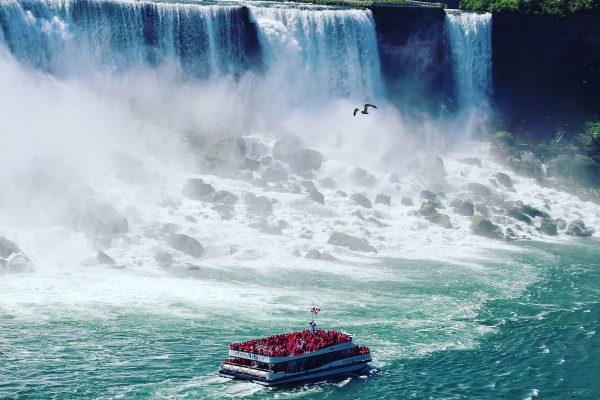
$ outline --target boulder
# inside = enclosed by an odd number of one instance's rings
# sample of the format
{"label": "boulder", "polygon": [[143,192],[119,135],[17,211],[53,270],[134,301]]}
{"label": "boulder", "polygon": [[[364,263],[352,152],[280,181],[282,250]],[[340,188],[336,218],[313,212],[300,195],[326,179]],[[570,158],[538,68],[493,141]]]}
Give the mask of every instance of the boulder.
{"label": "boulder", "polygon": [[573,155],[560,155],[547,163],[547,171],[550,176],[561,177],[565,179],[573,180],[581,185],[593,187],[600,187],[600,164],[590,157],[580,154]]}
{"label": "boulder", "polygon": [[244,164],[245,159],[246,147],[244,139],[240,137],[235,138],[228,138],[209,143],[203,148],[201,152],[204,157],[212,161],[218,161],[218,164],[225,164],[238,167]]}
{"label": "boulder", "polygon": [[204,183],[203,179],[197,178],[191,178],[186,181],[186,183],[182,191],[183,195],[189,198],[194,200],[205,201],[212,201],[215,191],[212,185]]}
{"label": "boulder", "polygon": [[438,213],[437,209],[434,203],[427,202],[422,204],[418,211],[420,215],[425,217],[436,214]]}
{"label": "boulder", "polygon": [[355,184],[368,188],[372,188],[377,182],[376,178],[365,170],[361,168],[357,167],[350,173],[350,177]]}
{"label": "boulder", "polygon": [[317,189],[313,182],[309,180],[305,180],[300,182],[300,186],[305,190],[308,192],[315,191],[317,191]]}
{"label": "boulder", "polygon": [[313,201],[324,205],[324,195],[316,190],[312,191],[309,191],[308,194],[309,199]]}
{"label": "boulder", "polygon": [[341,197],[348,197],[347,193],[346,193],[343,191],[336,191],[336,196]]}
{"label": "boulder", "polygon": [[468,190],[482,197],[483,198],[487,199],[491,198],[491,190],[486,186],[482,184],[474,182],[470,182],[467,186]]}
{"label": "boulder", "polygon": [[327,177],[320,180],[319,179],[319,184],[322,186],[326,188],[333,189],[336,187],[336,181],[329,177]]}
{"label": "boulder", "polygon": [[284,181],[288,179],[288,174],[284,166],[279,163],[273,163],[266,168],[262,175],[263,178],[268,182],[279,182]]}
{"label": "boulder", "polygon": [[263,196],[258,196],[258,197],[251,193],[248,193],[243,197],[247,207],[247,211],[252,213],[259,214],[268,214],[272,213],[273,209],[272,203],[267,197]]}
{"label": "boulder", "polygon": [[442,178],[446,176],[447,176],[447,171],[446,171],[444,162],[441,157],[437,156],[434,156],[431,161],[431,162],[426,168],[427,172],[433,176],[438,178]]}
{"label": "boulder", "polygon": [[214,192],[213,201],[216,203],[226,205],[231,205],[229,206],[236,204],[238,200],[238,197],[230,192],[222,190],[215,193]]}
{"label": "boulder", "polygon": [[98,251],[97,254],[97,261],[101,264],[111,265],[115,265],[116,264],[115,260],[104,252],[102,251]]}
{"label": "boulder", "polygon": [[507,174],[500,172],[496,172],[493,176],[498,183],[509,189],[512,189],[513,187],[511,178]]}
{"label": "boulder", "polygon": [[4,271],[15,273],[31,271],[33,269],[32,264],[28,257],[22,252],[18,246],[11,241],[0,236],[0,274]]}
{"label": "boulder", "polygon": [[373,246],[369,245],[367,241],[361,238],[360,238],[335,231],[330,236],[327,243],[334,245],[348,248],[353,251],[372,252],[376,252],[376,250]]}
{"label": "boulder", "polygon": [[365,208],[372,208],[372,205],[369,199],[365,196],[359,193],[353,193],[350,198],[356,203],[361,206]]}
{"label": "boulder", "polygon": [[440,213],[436,211],[436,212],[431,214],[424,217],[426,220],[430,222],[441,226],[447,229],[449,229],[453,228],[450,219],[447,215]]}
{"label": "boulder", "polygon": [[375,203],[378,204],[383,204],[389,206],[390,206],[391,201],[391,197],[383,194],[377,194],[375,199]]}
{"label": "boulder", "polygon": [[263,233],[265,233],[271,235],[281,235],[282,233],[282,229],[278,226],[266,224],[265,224],[261,226],[259,230]]}
{"label": "boulder", "polygon": [[500,232],[500,228],[489,220],[485,218],[479,216],[475,216],[472,221],[471,228],[474,234],[490,238],[498,239],[502,237]]}
{"label": "boulder", "polygon": [[508,211],[508,216],[509,216],[515,219],[528,224],[531,224],[532,222],[530,217],[524,214],[517,209],[512,209]]}
{"label": "boulder", "polygon": [[476,211],[482,215],[487,217],[488,215],[489,217],[489,211],[487,207],[484,204],[480,203],[475,203],[474,205],[475,211]]}
{"label": "boulder", "polygon": [[545,234],[551,236],[556,236],[557,234],[557,223],[554,221],[550,219],[544,219],[540,227],[541,231]]}
{"label": "boulder", "polygon": [[287,134],[275,143],[272,153],[274,159],[279,160],[286,162],[292,161],[295,156],[298,152],[303,146],[302,140],[298,137],[292,134]]}
{"label": "boulder", "polygon": [[437,200],[437,194],[431,191],[425,190],[424,190],[420,192],[420,197],[425,199],[428,200],[433,200],[431,201]]}
{"label": "boulder", "polygon": [[559,218],[555,220],[557,224],[557,228],[560,230],[565,230],[567,226],[566,221],[563,219]]}
{"label": "boulder", "polygon": [[327,261],[335,261],[338,259],[325,252],[322,253],[315,249],[311,249],[306,253],[305,258],[310,259],[322,260]]}
{"label": "boulder", "polygon": [[167,243],[175,249],[193,257],[197,258],[201,258],[204,253],[204,249],[200,242],[194,238],[184,234],[173,234],[168,238]]}
{"label": "boulder", "polygon": [[266,166],[270,164],[273,160],[274,159],[270,156],[265,156],[260,158],[260,165],[262,166]]}
{"label": "boulder", "polygon": [[294,154],[290,164],[293,171],[298,174],[303,175],[310,171],[316,171],[320,169],[323,161],[323,157],[321,153],[315,150],[311,149],[300,149],[298,153]]}
{"label": "boulder", "polygon": [[460,205],[458,205],[455,209],[456,213],[462,216],[473,216],[474,214],[474,206],[472,202],[468,201],[461,201]]}
{"label": "boulder", "polygon": [[261,167],[261,163],[260,161],[248,158],[245,158],[244,161],[243,166],[242,164],[241,169],[246,169],[251,171],[255,171],[259,169]]}
{"label": "boulder", "polygon": [[77,211],[73,212],[73,224],[75,229],[80,230],[95,237],[107,237],[128,232],[128,219],[119,214],[111,204],[98,202],[94,200],[88,200],[80,204]]}
{"label": "boulder", "polygon": [[412,199],[408,197],[402,197],[401,200],[401,204],[405,206],[413,206],[414,204]]}
{"label": "boulder", "polygon": [[467,158],[459,159],[458,162],[468,165],[480,167],[482,166],[482,163],[480,159],[478,158],[474,158],[470,157],[472,158]]}
{"label": "boulder", "polygon": [[522,213],[527,215],[533,218],[537,217],[541,217],[545,219],[549,219],[550,215],[549,214],[534,207],[529,205],[523,205],[520,210]]}
{"label": "boulder", "polygon": [[12,255],[13,254],[23,253],[22,252],[18,246],[11,241],[3,237],[0,237],[0,258],[6,259]]}
{"label": "boulder", "polygon": [[169,267],[171,266],[173,261],[173,257],[170,253],[162,251],[158,251],[154,256],[154,259],[158,262],[160,266],[165,267]]}
{"label": "boulder", "polygon": [[570,235],[575,236],[583,237],[590,236],[594,233],[594,229],[586,227],[584,221],[580,220],[574,220],[568,224],[566,234]]}

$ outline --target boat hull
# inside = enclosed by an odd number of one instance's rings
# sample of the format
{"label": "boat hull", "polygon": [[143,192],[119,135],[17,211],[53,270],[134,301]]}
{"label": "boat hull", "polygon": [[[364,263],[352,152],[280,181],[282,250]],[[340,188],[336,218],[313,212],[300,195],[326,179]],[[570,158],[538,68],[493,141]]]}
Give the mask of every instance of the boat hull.
{"label": "boat hull", "polygon": [[221,370],[219,371],[219,375],[226,378],[246,380],[265,386],[273,386],[299,382],[304,381],[309,381],[352,374],[365,369],[370,359],[366,360],[360,361],[351,364],[347,364],[333,367],[323,368],[307,371],[295,373],[287,373],[283,376],[275,379],[267,379],[236,372]]}

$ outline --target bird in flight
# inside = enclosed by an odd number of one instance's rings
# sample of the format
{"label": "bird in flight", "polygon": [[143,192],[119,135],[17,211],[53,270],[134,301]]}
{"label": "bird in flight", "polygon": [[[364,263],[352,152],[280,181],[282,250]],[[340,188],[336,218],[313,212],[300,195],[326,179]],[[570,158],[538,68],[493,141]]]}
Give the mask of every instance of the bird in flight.
{"label": "bird in flight", "polygon": [[[368,104],[368,103],[364,105],[364,109],[361,112],[363,114],[369,114],[368,111],[368,107],[371,107],[377,109],[377,106],[370,104]],[[353,113],[353,117],[354,115],[355,117],[359,110],[360,111],[359,108],[355,108]]]}

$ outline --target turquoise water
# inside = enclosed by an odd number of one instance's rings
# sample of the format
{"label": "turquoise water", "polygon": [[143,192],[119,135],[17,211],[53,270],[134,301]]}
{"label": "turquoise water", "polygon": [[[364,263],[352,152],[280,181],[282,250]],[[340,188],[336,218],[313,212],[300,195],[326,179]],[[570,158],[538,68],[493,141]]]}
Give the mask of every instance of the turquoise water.
{"label": "turquoise water", "polygon": [[[95,295],[93,282],[88,290],[69,286],[74,272],[56,277],[4,276],[0,282],[3,296],[0,300],[0,399],[72,398],[205,398],[228,397],[265,398],[372,398],[483,399],[567,398],[594,399],[600,398],[600,252],[597,239],[566,244],[521,244],[513,251],[494,251],[494,258],[463,265],[397,260],[387,260],[380,265],[367,265],[365,274],[344,276],[310,270],[258,272],[254,270],[191,272],[185,275],[136,276],[134,288],[125,271],[91,270],[100,279],[115,278],[103,296]],[[303,328],[309,313],[304,310],[307,296],[314,296],[323,309],[322,327],[342,328],[356,335],[357,342],[372,347],[374,370],[362,377],[275,389],[219,378],[216,372],[229,342],[255,336]],[[153,296],[153,286],[145,281],[178,288],[179,297]],[[82,296],[72,296],[70,292],[81,290]]]}

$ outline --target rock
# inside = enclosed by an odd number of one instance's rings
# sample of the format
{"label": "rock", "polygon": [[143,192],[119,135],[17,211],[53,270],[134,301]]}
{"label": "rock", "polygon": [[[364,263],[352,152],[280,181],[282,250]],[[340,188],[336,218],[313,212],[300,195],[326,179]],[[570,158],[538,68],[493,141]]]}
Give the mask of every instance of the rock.
{"label": "rock", "polygon": [[531,219],[526,215],[515,209],[512,209],[508,211],[508,216],[525,223],[530,224],[532,223]]}
{"label": "rock", "polygon": [[449,206],[452,208],[456,208],[460,206],[463,202],[463,200],[457,198],[450,200]]}
{"label": "rock", "polygon": [[474,234],[485,237],[497,239],[501,238],[500,228],[487,219],[479,216],[474,216],[472,223],[471,228]]}
{"label": "rock", "polygon": [[301,149],[298,153],[294,154],[291,163],[292,170],[296,173],[302,175],[309,171],[316,171],[320,169],[322,164],[323,158],[322,154],[316,150],[308,149]]}
{"label": "rock", "polygon": [[352,236],[339,232],[335,231],[330,236],[327,243],[334,245],[348,248],[353,251],[372,252],[376,252],[376,250],[373,246],[369,245],[367,241],[361,238],[356,237]]}
{"label": "rock", "polygon": [[343,191],[337,191],[336,194],[339,197],[347,197],[348,195]]}
{"label": "rock", "polygon": [[260,158],[260,164],[261,166],[265,166],[269,165],[272,161],[273,160],[271,156],[265,156]]}
{"label": "rock", "polygon": [[115,260],[104,252],[102,251],[98,251],[97,254],[97,261],[101,264],[111,265],[115,265],[116,264]]}
{"label": "rock", "polygon": [[18,273],[29,272],[33,270],[32,264],[28,257],[24,253],[20,252],[18,253],[13,253],[5,259],[0,258],[0,272],[2,272],[2,267],[4,267],[8,273]]}
{"label": "rock", "polygon": [[166,267],[170,267],[171,266],[173,261],[173,257],[170,253],[162,251],[158,251],[154,256],[154,259],[158,262],[160,266]]}
{"label": "rock", "polygon": [[183,234],[173,234],[168,238],[167,243],[173,248],[193,257],[197,258],[201,258],[204,252],[204,249],[200,242],[193,238],[187,235]]}
{"label": "rock", "polygon": [[422,216],[426,217],[432,215],[437,214],[438,212],[434,204],[427,202],[422,204],[418,211],[418,213]]}
{"label": "rock", "polygon": [[563,219],[559,218],[555,220],[557,224],[557,228],[560,230],[564,230],[565,229],[567,225],[566,226],[566,221]]}
{"label": "rock", "polygon": [[491,197],[491,193],[490,189],[486,186],[482,184],[474,182],[470,182],[469,184],[468,182],[467,188],[472,192],[486,199],[492,198]]}
{"label": "rock", "polygon": [[325,252],[323,253],[322,253],[315,249],[311,249],[306,253],[305,258],[310,259],[322,260],[327,261],[335,261],[338,259]]}
{"label": "rock", "polygon": [[313,201],[324,205],[324,195],[321,193],[315,190],[313,191],[309,191],[308,194],[309,199]]}
{"label": "rock", "polygon": [[206,159],[219,161],[220,163],[238,167],[244,164],[245,158],[246,148],[244,139],[240,137],[235,138],[228,138],[207,144],[202,150],[202,154]]}
{"label": "rock", "polygon": [[354,202],[361,206],[365,208],[372,208],[372,205],[369,199],[365,196],[359,193],[355,193],[350,196],[350,197]]}
{"label": "rock", "polygon": [[431,191],[426,190],[424,190],[420,192],[420,197],[425,199],[428,200],[433,200],[431,201],[437,200],[437,194]]}
{"label": "rock", "polygon": [[600,187],[600,164],[590,157],[580,154],[573,155],[560,155],[547,163],[547,169],[549,176],[561,177],[565,179],[573,180],[585,186],[596,187]]}
{"label": "rock", "polygon": [[288,174],[285,168],[279,163],[274,163],[267,167],[261,176],[268,182],[279,182],[284,181],[288,179]]}
{"label": "rock", "polygon": [[229,220],[233,219],[234,214],[233,213],[233,206],[231,205],[221,204],[217,204],[212,207],[212,209],[218,213],[221,220]]}
{"label": "rock", "polygon": [[497,182],[501,184],[505,187],[509,189],[512,189],[513,187],[511,178],[506,174],[501,172],[498,172],[493,175]]}
{"label": "rock", "polygon": [[268,187],[268,183],[267,180],[261,177],[257,177],[259,178],[256,178],[251,181],[252,185],[257,187],[264,188]]}
{"label": "rock", "polygon": [[233,205],[237,203],[238,199],[239,198],[230,192],[222,190],[215,193],[214,192],[213,200],[216,204],[217,203],[225,205]]}
{"label": "rock", "polygon": [[537,217],[541,217],[545,219],[550,219],[550,215],[549,214],[534,207],[529,205],[523,205],[521,208],[521,212],[533,218]]}
{"label": "rock", "polygon": [[317,191],[317,189],[313,182],[309,180],[305,180],[300,182],[300,186],[306,190],[307,192],[316,191]]}
{"label": "rock", "polygon": [[430,164],[426,166],[426,170],[427,174],[438,179],[447,176],[447,171],[446,171],[444,162],[441,157],[435,155],[431,160]]}
{"label": "rock", "polygon": [[279,220],[277,223],[277,225],[281,230],[290,228],[290,224],[286,221],[284,220]]}
{"label": "rock", "polygon": [[550,219],[544,219],[540,227],[541,230],[544,234],[552,236],[556,236],[557,234],[557,226],[556,222]]}
{"label": "rock", "polygon": [[241,167],[242,169],[246,169],[251,171],[255,171],[259,169],[261,167],[261,163],[260,161],[248,158],[245,158],[244,161],[243,165]]}
{"label": "rock", "polygon": [[183,195],[189,198],[194,200],[205,201],[212,201],[215,191],[212,185],[204,183],[203,179],[197,178],[192,178],[187,180],[185,185],[182,191]]}
{"label": "rock", "polygon": [[301,254],[299,250],[297,249],[296,249],[292,251],[292,255],[294,255],[296,257],[301,257]]}
{"label": "rock", "polygon": [[319,184],[322,186],[326,188],[333,189],[336,187],[336,181],[329,177],[327,177],[320,180],[319,179]]}
{"label": "rock", "polygon": [[459,159],[458,162],[468,165],[480,167],[482,166],[482,163],[480,159],[470,157],[472,158],[467,158]]}
{"label": "rock", "polygon": [[351,178],[355,184],[368,188],[372,188],[377,182],[376,178],[372,175],[362,168],[356,167],[350,175],[350,179]]}
{"label": "rock", "polygon": [[375,199],[375,203],[378,204],[383,204],[389,206],[390,206],[391,201],[391,197],[383,194],[377,194]]}
{"label": "rock", "polygon": [[566,234],[570,235],[575,236],[583,237],[590,236],[594,233],[594,228],[586,228],[584,221],[580,220],[574,220],[568,224]]}
{"label": "rock", "polygon": [[73,213],[73,222],[75,229],[81,230],[94,237],[111,236],[128,232],[128,220],[117,212],[111,204],[97,202],[94,200],[88,200],[79,206],[79,210]]}
{"label": "rock", "polygon": [[413,206],[414,204],[412,199],[408,197],[402,197],[401,200],[401,204],[405,206]]}
{"label": "rock", "polygon": [[258,214],[268,214],[272,213],[273,209],[272,204],[267,197],[263,196],[258,197],[251,193],[247,193],[244,197],[244,200],[247,206],[247,211]]}
{"label": "rock", "polygon": [[426,220],[430,222],[441,226],[447,229],[449,229],[453,228],[450,219],[447,215],[439,213],[436,211],[435,213],[428,215],[424,217]]}
{"label": "rock", "polygon": [[3,237],[0,237],[0,258],[6,259],[12,255],[13,254],[23,253],[22,252],[18,246],[11,241]]}
{"label": "rock", "polygon": [[462,216],[473,216],[474,214],[474,206],[472,202],[468,201],[461,201],[461,204],[457,207],[455,209],[457,214],[461,215]]}
{"label": "rock", "polygon": [[282,233],[282,231],[280,227],[266,224],[266,225],[261,226],[260,229],[261,232],[264,233],[272,235],[281,235]]}
{"label": "rock", "polygon": [[510,161],[511,165],[518,171],[529,176],[539,179],[543,178],[543,169],[541,161],[530,151],[526,151],[521,154],[519,159],[515,158],[511,158]]}

